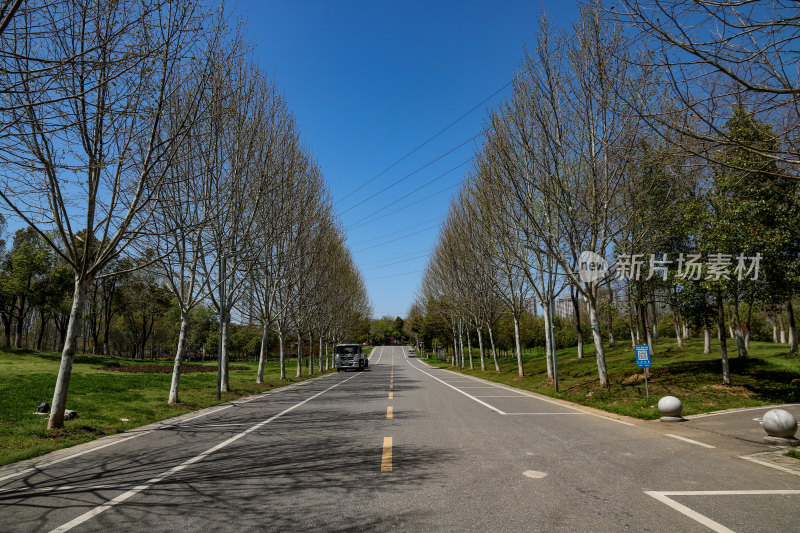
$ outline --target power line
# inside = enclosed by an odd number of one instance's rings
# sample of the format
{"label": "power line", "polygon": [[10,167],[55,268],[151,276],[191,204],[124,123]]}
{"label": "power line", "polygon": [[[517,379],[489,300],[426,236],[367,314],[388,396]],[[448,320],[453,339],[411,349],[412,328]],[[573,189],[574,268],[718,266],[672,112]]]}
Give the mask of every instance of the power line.
{"label": "power line", "polygon": [[364,187],[393,168],[443,133],[477,109],[486,102],[505,89],[514,81],[510,80],[497,90],[446,126],[431,137],[380,172],[356,188],[335,203],[338,205]]}
{"label": "power line", "polygon": [[370,278],[366,278],[366,281],[368,281],[384,279],[407,275],[423,272],[425,270],[423,269],[419,269],[421,270],[416,270],[402,273],[385,276],[382,276]]}
{"label": "power line", "polygon": [[430,252],[406,259],[394,261],[386,264],[367,268],[359,269],[362,271],[369,270],[373,270],[380,269],[399,264],[411,261],[430,256]]}
{"label": "power line", "polygon": [[[464,141],[446,152],[406,175],[398,179],[361,201],[361,203],[368,201],[402,182],[421,171],[461,148],[470,142],[482,135],[479,133]],[[359,206],[355,205],[343,211],[343,214]]]}
{"label": "power line", "polygon": [[[418,223],[412,226],[404,228],[404,232],[405,231],[411,230],[427,224],[428,226],[432,222],[437,222],[433,226],[439,225],[441,222],[441,217],[435,217],[432,219],[430,219],[424,222]],[[364,241],[361,241],[350,246],[360,246],[385,239],[385,236],[381,236],[374,238],[368,239]]]}
{"label": "power line", "polygon": [[[362,225],[366,224],[367,222],[371,223],[375,221],[386,217],[397,212],[407,208],[407,206],[402,206],[397,209],[390,211],[372,219],[362,223],[345,228],[349,230]],[[423,198],[415,201],[419,202],[423,202],[434,197],[442,193],[455,188],[461,185],[461,183],[456,183]]]}
{"label": "power line", "polygon": [[423,232],[437,227],[441,224],[436,224],[431,226],[396,238],[358,250],[355,252],[362,252],[374,248],[388,244]]}
{"label": "power line", "polygon": [[[412,256],[418,255],[418,252],[412,252],[412,253],[401,255],[394,258],[397,259],[404,259],[408,258]],[[366,265],[368,266],[380,263],[384,263],[385,259],[380,259],[380,260],[363,263],[360,265]],[[429,255],[432,251],[429,249],[425,251],[425,255]]]}
{"label": "power line", "polygon": [[[442,174],[418,187],[412,191],[401,197],[392,201],[390,205],[396,204],[424,188],[432,184],[453,172],[473,160],[471,158],[459,164]],[[367,215],[347,227],[346,229],[351,229],[358,226],[362,222],[371,218],[371,215]],[[383,216],[376,218],[372,218],[371,221],[377,220],[379,218],[383,218]]]}

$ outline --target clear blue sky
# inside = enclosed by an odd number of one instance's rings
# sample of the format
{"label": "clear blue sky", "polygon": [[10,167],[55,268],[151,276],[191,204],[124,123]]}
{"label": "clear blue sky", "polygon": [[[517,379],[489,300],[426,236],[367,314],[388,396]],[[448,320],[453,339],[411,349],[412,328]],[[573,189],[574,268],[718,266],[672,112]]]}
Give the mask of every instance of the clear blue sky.
{"label": "clear blue sky", "polygon": [[[365,277],[376,317],[407,314],[449,204],[463,177],[476,146],[475,139],[490,108],[500,103],[510,92],[508,87],[481,103],[509,82],[524,53],[524,45],[535,41],[536,19],[542,8],[556,25],[568,26],[579,12],[575,0],[536,2],[520,0],[497,1],[456,1],[239,0],[233,9],[244,20],[259,63],[285,93],[305,143],[323,169],[356,262]],[[478,108],[407,158],[399,160],[480,103]],[[408,175],[401,183],[380,191]]]}

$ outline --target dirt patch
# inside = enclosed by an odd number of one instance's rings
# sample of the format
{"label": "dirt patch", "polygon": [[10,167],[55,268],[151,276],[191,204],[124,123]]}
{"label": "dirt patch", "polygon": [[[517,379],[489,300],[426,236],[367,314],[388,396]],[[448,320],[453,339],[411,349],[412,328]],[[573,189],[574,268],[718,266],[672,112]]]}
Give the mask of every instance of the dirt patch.
{"label": "dirt patch", "polygon": [[644,376],[642,372],[641,374],[637,374],[631,375],[622,380],[622,384],[625,385],[636,383],[640,381],[644,381]]}
{"label": "dirt patch", "polygon": [[732,395],[748,397],[752,397],[757,394],[745,387],[741,386],[730,386],[719,384],[714,384],[709,387],[714,390],[725,392]]}
{"label": "dirt patch", "polygon": [[[169,374],[172,373],[173,367],[164,365],[131,365],[115,367],[103,367],[102,370],[114,372],[129,373]],[[217,367],[210,365],[191,365],[187,366],[183,366],[181,370],[181,374],[206,373],[217,372]],[[249,370],[249,367],[240,365],[228,366],[229,371],[240,370]]]}

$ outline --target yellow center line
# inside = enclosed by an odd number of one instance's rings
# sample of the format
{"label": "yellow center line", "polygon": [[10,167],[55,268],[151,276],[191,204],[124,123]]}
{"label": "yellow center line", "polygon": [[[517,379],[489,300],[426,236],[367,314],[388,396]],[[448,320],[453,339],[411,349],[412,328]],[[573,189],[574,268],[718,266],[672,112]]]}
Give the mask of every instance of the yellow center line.
{"label": "yellow center line", "polygon": [[392,472],[392,437],[384,437],[383,448],[381,463],[381,472]]}
{"label": "yellow center line", "polygon": [[388,406],[387,409],[386,419],[392,419],[393,417],[393,408],[392,406]]}
{"label": "yellow center line", "polygon": [[389,392],[388,399],[393,399],[393,392]]}

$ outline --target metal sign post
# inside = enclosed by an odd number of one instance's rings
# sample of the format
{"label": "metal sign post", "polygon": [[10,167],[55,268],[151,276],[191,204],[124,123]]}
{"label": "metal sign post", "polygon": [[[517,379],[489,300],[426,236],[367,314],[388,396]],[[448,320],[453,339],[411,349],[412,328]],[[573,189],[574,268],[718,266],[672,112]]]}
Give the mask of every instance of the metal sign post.
{"label": "metal sign post", "polygon": [[636,345],[635,347],[637,367],[644,367],[644,377],[645,381],[646,391],[647,398],[649,398],[649,391],[647,375],[647,369],[651,367],[651,363],[649,345]]}

